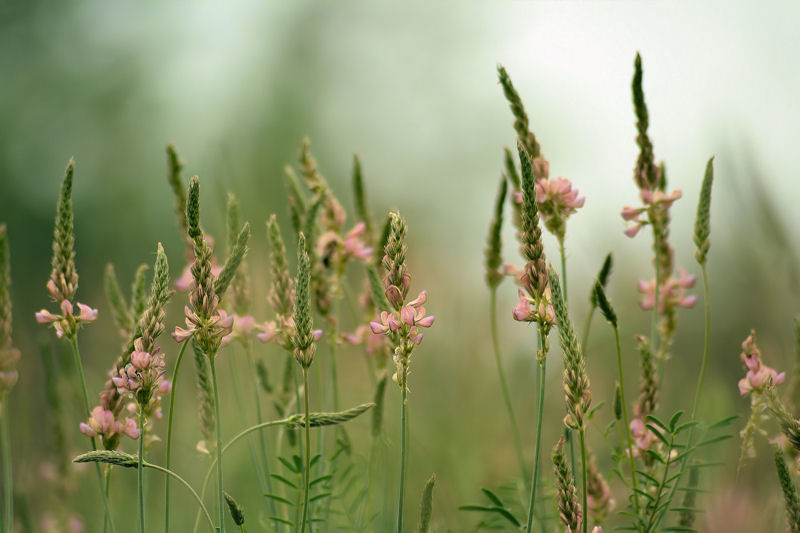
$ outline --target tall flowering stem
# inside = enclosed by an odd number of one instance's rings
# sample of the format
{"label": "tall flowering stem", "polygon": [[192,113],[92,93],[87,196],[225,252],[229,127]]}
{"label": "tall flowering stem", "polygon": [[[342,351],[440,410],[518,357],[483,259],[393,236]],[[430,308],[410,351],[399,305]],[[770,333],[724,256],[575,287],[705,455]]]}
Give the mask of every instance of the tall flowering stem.
{"label": "tall flowering stem", "polygon": [[[52,266],[50,277],[46,284],[49,295],[58,305],[61,314],[54,314],[44,308],[35,314],[38,323],[51,325],[59,339],[64,338],[69,341],[75,365],[79,378],[84,405],[85,417],[90,418],[88,394],[77,339],[77,333],[80,325],[97,320],[97,310],[81,303],[76,303],[80,313],[75,314],[75,308],[72,303],[78,284],[78,276],[74,261],[74,219],[72,205],[72,194],[74,171],[74,160],[70,158],[60,190],[54,227]],[[108,522],[112,533],[114,528],[110,507],[104,484],[102,472],[99,464],[94,464],[104,507],[105,518]],[[90,441],[93,451],[97,449],[95,437],[90,435]]]}
{"label": "tall flowering stem", "polygon": [[310,464],[310,449],[309,399],[308,370],[312,364],[316,348],[315,336],[313,330],[313,318],[311,312],[310,298],[311,284],[311,268],[309,256],[307,252],[304,234],[301,231],[298,242],[298,269],[295,283],[296,291],[294,314],[295,331],[292,340],[294,348],[294,357],[302,369],[304,389],[305,435],[304,443],[305,445],[303,477],[304,481],[303,492],[303,507],[300,532],[304,533],[311,520],[309,516]]}
{"label": "tall flowering stem", "polygon": [[[174,406],[179,372],[186,348],[191,339],[186,339],[181,343],[181,347],[176,361],[172,379],[172,392],[170,398],[166,443],[165,462],[165,467],[170,470],[171,464],[172,438],[174,411]],[[164,493],[165,505],[165,533],[169,533],[170,523],[170,476],[165,476],[165,489]]]}
{"label": "tall flowering stem", "polygon": [[407,465],[407,408],[409,367],[411,355],[415,347],[421,343],[423,335],[418,328],[430,328],[434,322],[434,316],[427,315],[423,306],[427,300],[427,291],[421,291],[415,300],[407,301],[411,278],[405,263],[407,250],[406,241],[407,227],[405,221],[398,212],[390,212],[390,232],[384,248],[383,266],[386,271],[384,282],[384,293],[391,311],[381,311],[379,321],[370,322],[370,328],[374,334],[384,334],[388,336],[394,348],[393,360],[397,369],[392,377],[401,389],[401,418],[400,486],[399,490],[397,520],[397,532],[402,533],[403,527],[404,497]]}
{"label": "tall flowering stem", "polygon": [[191,240],[195,259],[191,267],[192,280],[189,304],[185,309],[187,329],[177,327],[171,337],[177,342],[183,342],[192,337],[198,353],[206,357],[211,373],[211,392],[213,399],[216,422],[216,439],[219,528],[224,533],[224,509],[222,453],[221,448],[221,426],[216,365],[216,357],[224,337],[230,334],[233,330],[234,317],[219,307],[220,300],[233,281],[246,253],[250,233],[248,224],[244,224],[238,235],[225,263],[215,277],[212,267],[213,250],[200,225],[200,214],[199,179],[195,176],[190,181],[188,195],[186,202],[186,213],[188,236]]}

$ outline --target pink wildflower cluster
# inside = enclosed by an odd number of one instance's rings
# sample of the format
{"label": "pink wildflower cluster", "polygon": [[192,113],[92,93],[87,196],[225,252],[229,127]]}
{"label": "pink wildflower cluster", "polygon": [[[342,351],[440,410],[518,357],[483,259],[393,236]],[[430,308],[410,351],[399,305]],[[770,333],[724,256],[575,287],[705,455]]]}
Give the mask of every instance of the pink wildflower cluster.
{"label": "pink wildflower cluster", "polygon": [[400,308],[399,314],[397,311],[389,313],[385,311],[380,312],[379,321],[370,321],[369,326],[372,333],[376,335],[393,333],[403,327],[408,328],[407,335],[416,345],[420,345],[423,335],[417,327],[429,328],[433,325],[435,318],[433,315],[426,316],[426,312],[423,306],[427,300],[427,291],[422,290],[419,294],[418,297]]}
{"label": "pink wildflower cluster", "polygon": [[343,341],[354,346],[364,344],[367,355],[372,355],[380,353],[384,349],[386,338],[383,333],[374,333],[369,325],[362,324],[352,333],[343,334],[341,337]]}
{"label": "pink wildflower cluster", "polygon": [[317,257],[325,259],[341,264],[351,257],[366,261],[370,260],[373,249],[365,245],[362,239],[366,230],[366,224],[363,222],[358,222],[345,236],[340,236],[336,231],[330,230],[322,234],[317,241]]}
{"label": "pink wildflower cluster", "polygon": [[[533,158],[532,164],[534,171],[536,196],[536,200],[546,228],[562,242],[565,236],[567,219],[585,204],[585,197],[580,197],[578,189],[574,188],[570,180],[563,177],[549,178],[549,163],[541,157]],[[520,206],[523,202],[523,191],[516,191],[514,195],[514,202]]]}
{"label": "pink wildflower cluster", "polygon": [[185,322],[188,328],[186,329],[177,326],[171,336],[177,342],[182,342],[194,335],[199,331],[203,331],[207,337],[215,337],[222,338],[232,333],[234,324],[234,315],[228,315],[226,311],[222,309],[217,309],[217,314],[211,316],[208,320],[204,320],[188,306],[185,306]]}
{"label": "pink wildflower cluster", "polygon": [[742,352],[740,356],[747,370],[746,376],[740,380],[738,384],[740,395],[744,396],[751,392],[759,393],[763,392],[764,386],[771,382],[776,385],[784,383],[786,378],[785,372],[778,373],[776,370],[762,363],[761,354],[755,343],[755,331],[752,329],[750,334],[742,344]]}
{"label": "pink wildflower cluster", "polygon": [[131,418],[127,418],[123,421],[117,419],[112,411],[105,409],[101,406],[95,406],[91,412],[90,417],[87,422],[80,424],[80,431],[90,437],[100,437],[106,449],[116,449],[121,435],[125,435],[135,440],[139,437],[140,431],[137,427],[135,420]]}
{"label": "pink wildflower cluster", "polygon": [[240,316],[235,314],[232,315],[233,323],[231,332],[223,337],[221,342],[221,346],[225,346],[233,340],[238,339],[244,342],[248,339],[254,330],[258,327],[255,318],[250,315],[246,315]]}
{"label": "pink wildflower cluster", "polygon": [[[692,308],[696,302],[696,296],[686,294],[686,290],[694,286],[696,279],[695,275],[688,275],[684,268],[679,268],[677,277],[671,275],[667,279],[662,282],[659,293],[659,313],[664,313],[665,309],[669,309],[677,307]],[[641,308],[645,310],[652,310],[655,304],[655,279],[648,282],[639,281],[638,288],[639,292],[643,294],[643,298],[640,304]]]}
{"label": "pink wildflower cluster", "polygon": [[681,190],[677,189],[668,194],[659,190],[653,191],[645,188],[641,189],[640,196],[644,205],[640,207],[635,207],[627,206],[623,207],[621,214],[624,220],[630,222],[624,233],[629,237],[633,237],[638,233],[641,228],[650,223],[647,219],[643,219],[642,215],[649,211],[665,211],[669,209],[675,201],[681,198],[682,194]]}
{"label": "pink wildflower cluster", "polygon": [[[255,326],[262,331],[255,336],[263,343],[272,342],[280,345],[288,350],[292,350],[292,340],[295,330],[295,325],[294,318],[290,316],[286,318],[279,314],[276,321],[265,321],[260,327]],[[317,329],[312,331],[315,342],[319,340],[323,333],[321,329]]]}
{"label": "pink wildflower cluster", "polygon": [[161,415],[160,407],[161,395],[171,393],[171,382],[164,380],[165,366],[164,354],[159,352],[159,347],[154,348],[151,353],[144,350],[142,338],[138,338],[134,343],[134,349],[130,357],[130,362],[116,372],[111,379],[119,394],[123,396],[129,394],[135,398],[135,405],[129,405],[129,411],[135,411],[137,405],[148,415],[153,415],[160,419]]}
{"label": "pink wildflower cluster", "polygon": [[544,298],[539,299],[537,305],[536,300],[527,295],[522,289],[518,290],[519,299],[517,304],[512,311],[513,320],[528,322],[535,322],[552,326],[555,322],[555,315],[551,300],[549,285],[545,290]]}
{"label": "pink wildflower cluster", "polygon": [[[80,312],[76,315],[74,312],[74,306],[69,300],[65,299],[60,302],[61,314],[54,314],[45,309],[35,313],[36,321],[41,324],[52,324],[58,338],[66,336],[70,338],[75,334],[81,323],[95,321],[99,311],[81,303],[76,303]],[[57,292],[52,290],[55,286],[51,279],[47,284],[51,295]]]}

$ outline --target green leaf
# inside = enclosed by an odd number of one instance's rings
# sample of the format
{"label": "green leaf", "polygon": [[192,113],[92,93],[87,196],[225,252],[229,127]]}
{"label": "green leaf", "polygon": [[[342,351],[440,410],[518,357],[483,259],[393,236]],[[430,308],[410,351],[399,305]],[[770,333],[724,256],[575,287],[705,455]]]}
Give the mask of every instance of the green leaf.
{"label": "green leaf", "polygon": [[652,433],[655,436],[665,444],[668,448],[672,447],[670,442],[662,433],[656,425],[650,424],[646,424],[647,427]]}
{"label": "green leaf", "polygon": [[676,425],[681,416],[684,414],[684,411],[680,410],[674,414],[670,420],[669,424],[670,432],[673,433]]}
{"label": "green leaf", "polygon": [[486,488],[482,488],[481,490],[496,506],[501,507],[505,507],[505,505],[499,497],[490,490]]}
{"label": "green leaf", "polygon": [[521,527],[521,523],[506,509],[502,507],[489,507],[477,505],[466,505],[464,506],[460,506],[458,510],[471,511],[475,511],[491,513],[496,513],[501,515],[518,528]]}
{"label": "green leaf", "polygon": [[265,497],[270,499],[290,506],[295,507],[296,505],[295,503],[285,498],[278,495],[266,493],[264,495]]}
{"label": "green leaf", "polygon": [[730,425],[731,423],[739,418],[739,415],[732,415],[727,417],[726,417],[708,427],[708,430],[711,430]]}
{"label": "green leaf", "polygon": [[[432,514],[433,503],[432,501],[434,485],[435,485],[436,477],[434,473],[424,486],[420,507],[420,514],[418,524],[416,529],[416,533],[428,533]],[[484,488],[484,493],[488,492]]]}
{"label": "green leaf", "polygon": [[272,477],[293,488],[295,489],[299,488],[294,483],[290,481],[286,478],[278,474],[271,474],[271,478]]}

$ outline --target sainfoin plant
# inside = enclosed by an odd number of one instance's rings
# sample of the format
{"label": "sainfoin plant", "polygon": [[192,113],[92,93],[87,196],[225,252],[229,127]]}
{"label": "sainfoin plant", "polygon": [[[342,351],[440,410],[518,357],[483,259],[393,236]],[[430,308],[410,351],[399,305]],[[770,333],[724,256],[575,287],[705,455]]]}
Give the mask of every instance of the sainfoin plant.
{"label": "sainfoin plant", "polygon": [[[709,271],[714,158],[697,171],[699,192],[692,236],[672,232],[673,207],[685,196],[668,183],[665,163],[657,161],[650,133],[641,57],[636,54],[632,86],[637,153],[630,193],[639,197],[635,205],[604,206],[616,219],[614,230],[631,237],[650,259],[651,274],[634,285],[643,315],[624,314],[615,292],[614,255],[607,253],[587,293],[577,296],[567,263],[584,262],[583,249],[567,249],[569,231],[589,201],[572,180],[554,174],[564,162],[548,159],[510,75],[501,65],[496,73],[513,119],[514,145],[504,149],[484,253],[488,304],[470,302],[482,311],[492,353],[484,355],[496,371],[497,397],[488,398],[502,414],[511,469],[495,476],[509,481],[474,493],[478,503],[454,504],[451,492],[440,500],[460,510],[458,525],[436,516],[437,492],[452,482],[440,474],[412,487],[408,463],[416,464],[415,413],[445,408],[421,402],[414,384],[423,358],[437,357],[422,338],[463,327],[428,313],[439,305],[435,283],[422,288],[412,274],[426,267],[426,257],[414,248],[415,222],[403,205],[373,219],[367,196],[368,177],[358,157],[353,157],[352,201],[339,198],[315,159],[308,138],[300,142],[296,164],[284,168],[287,213],[261,213],[252,226],[243,220],[237,195],[225,196],[225,233],[215,238],[202,205],[212,196],[200,177],[184,177],[184,164],[173,145],[167,146],[167,176],[183,250],[170,251],[154,242],[154,255],[136,270],[130,291],[124,291],[112,263],[105,266],[106,305],[79,297],[72,191],[81,184],[74,160],[69,161],[57,200],[50,273],[35,321],[50,328],[72,357],[61,378],[72,382],[82,402],[69,429],[83,440],[80,454],[59,447],[77,465],[91,462],[94,517],[70,512],[47,515],[47,531],[120,531],[417,532],[479,530],[596,533],[615,529],[640,532],[703,530],[701,518],[714,487],[707,482],[733,435],[737,416],[707,421],[700,417],[709,366],[712,326]],[[775,484],[788,530],[800,533],[800,502],[796,486],[800,468],[800,421],[794,413],[800,377],[772,368],[772,354],[759,350],[755,330],[742,333],[740,397],[750,399],[750,414],[741,425],[738,472],[748,467],[763,436],[774,449]],[[16,365],[21,355],[12,338],[10,228],[0,224],[0,435],[4,532],[23,530],[32,521],[13,480],[18,476],[10,437],[15,411],[8,394],[19,378]],[[99,315],[109,314],[121,346],[112,350],[101,390],[89,389],[79,340],[93,333]],[[702,307],[703,336],[691,350],[696,371],[686,383],[671,382],[667,373],[685,309]],[[362,398],[354,405],[345,404],[339,362],[355,353],[364,361],[367,377],[345,396]],[[509,379],[507,353],[512,340],[502,333],[516,328],[524,338],[529,375]],[[59,420],[72,404],[60,401],[48,369],[48,407]],[[506,258],[503,238],[506,219],[514,225],[520,260]],[[692,242],[696,266],[682,265],[673,242]],[[228,453],[237,446],[250,452],[246,478]],[[197,413],[194,434],[177,429],[187,408]],[[675,396],[679,386],[682,405],[667,411],[661,398]],[[648,322],[647,330],[625,339],[631,325]],[[525,383],[529,406],[519,403],[518,383]],[[192,470],[182,471],[178,458],[191,457]],[[603,384],[601,368],[610,370],[614,382]],[[190,513],[177,505],[191,500]]]}

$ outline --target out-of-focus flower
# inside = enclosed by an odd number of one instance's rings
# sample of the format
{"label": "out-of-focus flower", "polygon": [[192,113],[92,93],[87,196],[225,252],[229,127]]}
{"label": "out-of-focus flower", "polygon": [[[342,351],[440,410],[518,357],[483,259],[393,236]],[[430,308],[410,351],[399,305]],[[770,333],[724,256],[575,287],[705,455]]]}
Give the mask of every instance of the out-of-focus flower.
{"label": "out-of-focus flower", "polygon": [[[694,275],[688,275],[684,268],[679,268],[677,277],[671,276],[662,282],[659,294],[659,312],[662,313],[667,309],[678,307],[691,308],[696,302],[696,296],[686,294],[686,290],[694,286],[696,279]],[[643,294],[643,298],[640,304],[641,308],[645,310],[653,309],[655,302],[655,280],[648,281],[640,281],[638,285],[639,292]]]}
{"label": "out-of-focus flower", "polygon": [[126,418],[123,420],[118,420],[112,411],[104,409],[101,405],[94,407],[88,420],[80,424],[80,431],[90,437],[100,437],[106,449],[116,449],[119,443],[120,436],[125,435],[135,440],[138,439],[140,432],[134,420],[130,418]]}
{"label": "out-of-focus flower", "polygon": [[624,206],[621,213],[622,218],[629,223],[624,232],[629,237],[634,237],[642,227],[650,223],[647,219],[641,217],[647,211],[650,218],[661,216],[661,213],[668,211],[674,202],[681,198],[682,194],[681,190],[677,189],[668,194],[660,190],[652,191],[645,189],[641,189],[640,194],[641,199],[644,205],[641,207]]}
{"label": "out-of-focus flower", "polygon": [[747,370],[746,376],[740,380],[738,384],[740,395],[745,397],[749,392],[762,393],[766,384],[771,381],[773,384],[778,385],[784,383],[786,378],[785,372],[778,373],[776,370],[764,364],[761,359],[761,354],[755,342],[755,331],[752,329],[750,334],[742,344],[742,352],[740,356]]}
{"label": "out-of-focus flower", "polygon": [[52,324],[58,338],[62,338],[65,334],[68,338],[75,334],[81,323],[95,321],[98,315],[98,310],[81,303],[76,303],[79,311],[77,315],[74,312],[74,305],[68,300],[62,300],[60,303],[61,314],[54,314],[47,310],[43,309],[35,313],[36,321],[41,324]]}

